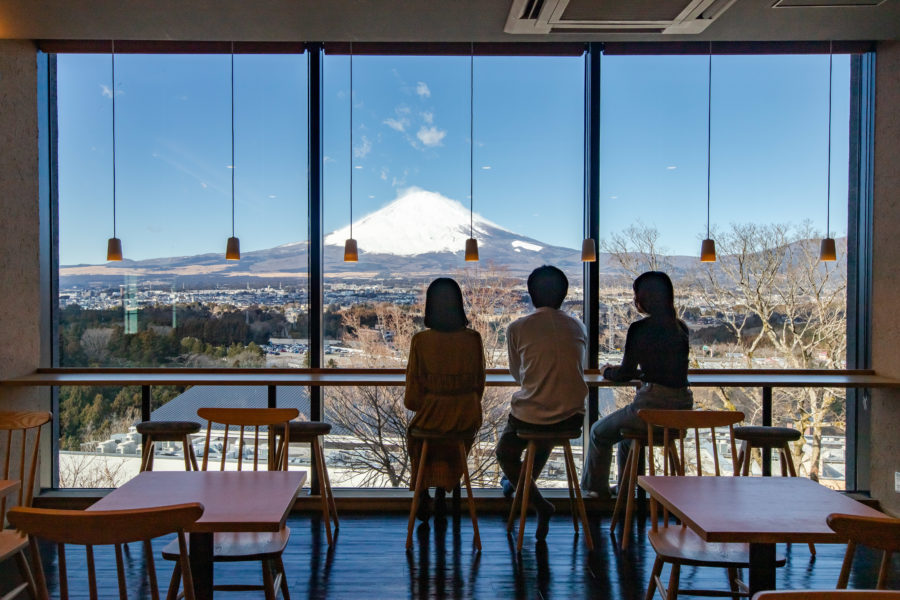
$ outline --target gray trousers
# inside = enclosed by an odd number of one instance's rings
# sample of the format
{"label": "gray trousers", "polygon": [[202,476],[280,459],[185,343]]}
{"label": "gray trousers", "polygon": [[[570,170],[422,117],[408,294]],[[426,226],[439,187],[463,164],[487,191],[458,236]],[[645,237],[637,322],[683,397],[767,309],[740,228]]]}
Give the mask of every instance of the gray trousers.
{"label": "gray trousers", "polygon": [[[602,496],[609,495],[609,478],[613,445],[623,440],[621,429],[633,429],[642,430],[646,428],[646,423],[638,417],[637,411],[644,408],[684,410],[693,408],[693,395],[689,388],[673,388],[652,383],[645,383],[639,387],[631,404],[614,412],[599,420],[590,428],[589,445],[583,470],[582,489],[596,492]],[[625,448],[620,448],[620,463],[624,465]]]}

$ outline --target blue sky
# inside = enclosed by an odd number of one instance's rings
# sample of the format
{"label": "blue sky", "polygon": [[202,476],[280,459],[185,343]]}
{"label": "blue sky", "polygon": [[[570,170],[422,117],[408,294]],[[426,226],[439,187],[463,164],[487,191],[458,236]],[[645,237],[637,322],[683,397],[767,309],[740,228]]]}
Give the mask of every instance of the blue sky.
{"label": "blue sky", "polygon": [[[129,259],[222,252],[231,230],[230,56],[213,55],[172,56],[122,55],[116,56],[117,230]],[[794,222],[809,219],[824,231],[827,120],[828,56],[715,56],[713,62],[711,218],[715,227],[741,221]],[[551,244],[578,247],[582,236],[583,58],[479,57],[475,59],[475,211],[507,228]],[[695,254],[706,225],[706,127],[707,57],[615,57],[604,57],[602,67],[601,232],[604,236],[639,220],[660,230],[663,246],[675,253]],[[469,203],[469,57],[354,57],[354,214],[356,219],[386,204],[411,185]],[[236,231],[245,252],[307,238],[306,56],[235,56],[235,153]],[[112,177],[110,59],[108,55],[62,55],[58,56],[60,209],[60,257],[62,264],[101,263],[112,228]],[[345,226],[349,218],[349,57],[327,56],[325,72],[325,231]],[[835,56],[832,155],[832,232],[846,234],[849,57]]]}

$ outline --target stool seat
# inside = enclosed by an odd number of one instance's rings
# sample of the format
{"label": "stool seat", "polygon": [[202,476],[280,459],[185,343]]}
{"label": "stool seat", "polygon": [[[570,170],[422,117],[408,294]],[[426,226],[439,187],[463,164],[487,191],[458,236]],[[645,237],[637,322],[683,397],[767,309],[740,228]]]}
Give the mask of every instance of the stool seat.
{"label": "stool seat", "polygon": [[734,428],[734,435],[735,439],[750,442],[751,446],[756,447],[763,447],[774,448],[781,447],[784,443],[796,441],[801,438],[802,432],[796,429],[784,427],[742,426]]}
{"label": "stool seat", "polygon": [[581,429],[564,430],[556,431],[547,431],[537,430],[519,429],[517,432],[518,437],[524,440],[544,440],[548,441],[555,440],[567,440],[581,437],[582,433]]}
{"label": "stool seat", "polygon": [[299,441],[305,437],[325,435],[329,434],[333,426],[329,423],[313,421],[289,421],[288,426],[289,434],[292,441]]}
{"label": "stool seat", "polygon": [[181,441],[183,436],[198,433],[202,427],[199,423],[191,421],[145,421],[136,425],[137,432],[143,435],[152,435],[156,441]]}
{"label": "stool seat", "polygon": [[440,432],[417,428],[412,428],[409,433],[411,437],[423,439],[457,441],[469,442],[477,433],[477,431],[462,431]]}

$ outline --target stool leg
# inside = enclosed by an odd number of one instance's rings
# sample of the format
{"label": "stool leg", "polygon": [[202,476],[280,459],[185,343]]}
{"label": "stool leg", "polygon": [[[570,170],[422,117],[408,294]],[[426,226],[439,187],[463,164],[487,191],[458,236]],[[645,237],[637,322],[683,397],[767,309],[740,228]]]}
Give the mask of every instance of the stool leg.
{"label": "stool leg", "polygon": [[622,512],[626,498],[632,489],[632,483],[630,479],[630,468],[632,460],[634,460],[634,444],[629,442],[628,447],[629,448],[624,467],[618,483],[618,493],[610,526],[611,532],[614,536],[615,528],[622,516]]}
{"label": "stool leg", "polygon": [[190,443],[186,434],[182,439],[183,451],[183,455],[185,466],[185,471],[191,471],[190,452],[189,454]]}
{"label": "stool leg", "polygon": [[517,552],[521,552],[524,539],[524,532],[528,506],[529,506],[531,488],[533,484],[533,476],[534,456],[536,449],[536,443],[533,441],[529,441],[526,450],[525,473],[525,477],[520,479],[520,483],[524,480],[525,483],[523,492],[523,496],[520,508],[520,520],[517,541]]}
{"label": "stool leg", "polygon": [[426,438],[422,443],[422,450],[420,456],[413,499],[410,511],[408,526],[408,534],[406,544],[406,549],[409,550],[412,548],[412,539],[415,516],[419,505],[422,486],[424,482],[424,473],[426,466],[428,443]]}
{"label": "stool leg", "polygon": [[315,459],[315,468],[320,485],[320,495],[322,510],[322,514],[326,531],[327,542],[330,547],[333,542],[331,527],[331,519],[329,509],[330,509],[323,478],[324,466],[324,461],[321,448],[318,442],[318,438],[316,435],[311,442]]}
{"label": "stool leg", "polygon": [[467,492],[467,502],[473,526],[473,544],[479,552],[482,548],[477,520],[475,505],[470,481],[465,445],[460,441],[458,447],[461,460],[464,468],[463,472],[464,480]]}
{"label": "stool leg", "polygon": [[[517,512],[522,500],[522,496],[524,488],[526,463],[524,459],[520,468],[516,489],[507,524],[507,532],[511,533],[513,529],[513,525]],[[525,459],[527,459],[527,450],[526,455]]]}
{"label": "stool leg", "polygon": [[[623,533],[620,546],[622,550],[627,549],[630,539],[631,527],[633,522],[635,506],[634,490],[637,484],[638,465],[641,453],[643,452],[644,445],[641,440],[634,440],[632,443],[634,450],[634,454],[630,466],[629,487],[627,491],[625,519],[623,525]],[[651,456],[648,460],[652,460]],[[619,493],[623,493],[621,489]]]}
{"label": "stool leg", "polygon": [[742,442],[741,451],[742,456],[743,454],[742,473],[743,476],[749,476],[750,465],[751,461],[751,448],[746,440]]}
{"label": "stool leg", "polygon": [[[581,516],[583,533],[588,550],[593,550],[593,542],[586,511],[580,489],[576,482],[575,488],[576,502],[576,507],[572,507],[577,509]],[[563,445],[565,454],[567,471],[567,477],[572,481],[576,481],[576,470],[573,455],[569,441],[565,440]]]}
{"label": "stool leg", "polygon": [[578,515],[576,511],[575,496],[574,487],[580,487],[580,483],[573,478],[568,470],[568,464],[566,461],[567,471],[567,484],[568,490],[574,530],[575,534],[578,535]]}
{"label": "stool leg", "polygon": [[323,491],[327,491],[327,493],[330,509],[330,513],[334,523],[334,529],[339,530],[339,521],[336,506],[330,482],[330,478],[324,456],[324,450],[322,450],[323,471],[321,475],[323,486]]}
{"label": "stool leg", "polygon": [[154,444],[152,436],[148,435],[142,451],[142,458],[140,468],[141,472],[148,470],[149,461],[151,454],[153,450]]}

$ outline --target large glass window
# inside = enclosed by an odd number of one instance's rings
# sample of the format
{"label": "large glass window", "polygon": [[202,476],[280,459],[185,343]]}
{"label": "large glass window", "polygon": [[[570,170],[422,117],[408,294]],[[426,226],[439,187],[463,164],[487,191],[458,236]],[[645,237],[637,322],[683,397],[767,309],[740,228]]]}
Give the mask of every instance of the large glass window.
{"label": "large glass window", "polygon": [[[711,112],[707,113],[709,56],[604,56],[602,65],[600,243],[602,255],[600,363],[620,361],[628,324],[639,317],[632,304],[631,280],[643,270],[666,270],[674,280],[679,311],[691,330],[692,368],[837,369],[846,367],[846,266],[850,63],[848,55],[834,56],[831,127],[831,233],[838,241],[838,262],[819,262],[819,241],[825,235],[828,161],[829,56],[713,56],[712,64]],[[843,487],[844,391],[820,389],[775,389],[774,424],[800,429],[804,437],[792,448],[800,472],[835,487]],[[761,406],[759,389],[694,389],[696,405],[706,408],[736,408],[744,411],[749,422],[760,424]],[[718,262],[699,263],[700,240],[707,237],[707,118],[710,122],[710,236],[717,242]],[[630,393],[601,390],[601,406],[607,410],[630,400]]]}
{"label": "large glass window", "polygon": [[[474,62],[474,144],[470,136],[470,56],[353,56],[352,150],[350,140],[350,56],[340,55],[325,58],[325,230],[325,331],[326,365],[337,367],[405,367],[411,336],[423,328],[424,288],[437,276],[451,276],[461,284],[471,325],[482,334],[488,369],[507,366],[506,325],[530,310],[525,281],[531,270],[543,264],[555,264],[566,271],[571,285],[565,309],[581,319],[583,292],[580,245],[583,234],[583,141],[584,63],[582,57],[475,57]],[[326,390],[326,417],[347,432],[350,440],[328,449],[335,462],[334,482],[339,485],[408,486],[409,461],[405,446],[405,431],[411,415],[403,406],[403,388],[344,388]],[[471,456],[475,484],[496,486],[500,476],[492,451],[508,413],[509,388],[487,388],[484,399],[484,427]],[[350,173],[353,177],[353,236],[359,243],[359,263],[343,263],[343,244],[350,235]],[[479,244],[480,262],[466,264],[463,251],[471,228]],[[564,473],[548,469],[545,476],[564,486]],[[470,214],[470,174],[474,177],[474,214]],[[474,151],[470,173],[470,148]]]}
{"label": "large glass window", "polygon": [[[234,159],[232,163],[231,55],[116,55],[113,90],[110,55],[58,55],[59,193],[59,321],[60,367],[262,367],[306,365],[308,329],[307,234],[307,63],[304,55],[235,55],[234,60]],[[118,484],[138,471],[140,442],[132,426],[140,415],[140,390],[65,386],[60,391],[60,486],[93,487]],[[165,411],[167,418],[196,419],[197,396],[175,388],[153,387],[152,409]],[[113,235],[113,98],[115,94],[116,232],[125,249],[123,262],[105,262],[106,239]],[[234,235],[241,239],[241,261],[225,261],[225,242],[232,234],[232,174],[234,178]],[[177,467],[182,449],[173,447]],[[302,413],[309,414],[307,393]]]}

